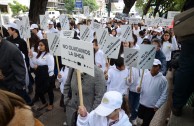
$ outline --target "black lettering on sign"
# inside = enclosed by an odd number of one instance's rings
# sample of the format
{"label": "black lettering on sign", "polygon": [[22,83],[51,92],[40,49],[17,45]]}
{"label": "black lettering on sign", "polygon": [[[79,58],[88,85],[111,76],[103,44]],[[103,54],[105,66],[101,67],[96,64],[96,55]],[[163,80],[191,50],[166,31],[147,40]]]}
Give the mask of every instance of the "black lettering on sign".
{"label": "black lettering on sign", "polygon": [[63,31],[63,35],[66,37],[71,37],[72,31]]}
{"label": "black lettering on sign", "polygon": [[51,50],[54,52],[57,50],[59,42],[59,36],[57,35],[55,35],[52,43],[50,49]]}
{"label": "black lettering on sign", "polygon": [[[136,51],[135,53],[127,55],[126,58],[128,59],[126,61],[128,63],[131,59],[133,59],[132,63],[134,61],[137,60],[137,57],[135,57],[138,54],[138,51]],[[134,57],[135,57],[135,58]],[[134,58],[134,59],[133,58]],[[131,63],[130,63],[131,64]]]}
{"label": "black lettering on sign", "polygon": [[81,39],[85,41],[89,36],[89,28],[87,27],[81,37]]}
{"label": "black lettering on sign", "polygon": [[123,38],[128,39],[126,38],[130,35],[127,34],[130,34],[130,26],[127,26],[127,28],[124,34],[123,33]]}

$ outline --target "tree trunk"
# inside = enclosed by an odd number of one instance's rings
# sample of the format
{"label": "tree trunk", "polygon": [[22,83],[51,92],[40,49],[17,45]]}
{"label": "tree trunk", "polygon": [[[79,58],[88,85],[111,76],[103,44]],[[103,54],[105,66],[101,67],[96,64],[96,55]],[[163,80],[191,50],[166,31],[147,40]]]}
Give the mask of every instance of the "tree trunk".
{"label": "tree trunk", "polygon": [[151,5],[152,0],[149,0],[146,5],[144,9],[143,10],[143,15],[146,15],[148,12]]}
{"label": "tree trunk", "polygon": [[124,10],[123,8],[123,13],[127,14],[128,15],[131,9],[136,1],[137,0],[123,0],[125,5]]}
{"label": "tree trunk", "polygon": [[158,0],[156,4],[156,6],[154,10],[153,16],[155,17],[157,12],[159,11],[159,7],[161,4],[162,0]]}
{"label": "tree trunk", "polygon": [[30,0],[30,4],[29,15],[29,20],[34,23],[39,24],[40,20],[39,22],[39,15],[44,15],[45,13],[48,0]]}

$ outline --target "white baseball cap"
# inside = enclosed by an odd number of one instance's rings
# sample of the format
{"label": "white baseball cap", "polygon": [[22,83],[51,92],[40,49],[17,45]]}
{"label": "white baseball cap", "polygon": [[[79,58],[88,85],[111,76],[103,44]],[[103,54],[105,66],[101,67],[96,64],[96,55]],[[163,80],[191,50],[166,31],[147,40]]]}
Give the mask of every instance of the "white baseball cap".
{"label": "white baseball cap", "polygon": [[53,25],[54,24],[51,20],[49,23],[49,24]]}
{"label": "white baseball cap", "polygon": [[37,28],[39,28],[37,24],[32,24],[30,28],[31,30]]}
{"label": "white baseball cap", "polygon": [[18,25],[15,23],[9,23],[7,27],[9,28],[13,28],[17,30],[18,30]]}
{"label": "white baseball cap", "polygon": [[122,99],[122,94],[116,91],[108,91],[110,92],[106,92],[103,97],[100,105],[94,110],[96,114],[100,115],[101,116],[107,116],[111,114],[115,109],[121,108],[122,102],[123,102]]}
{"label": "white baseball cap", "polygon": [[160,60],[156,59],[154,59],[153,65],[161,65],[161,64]]}

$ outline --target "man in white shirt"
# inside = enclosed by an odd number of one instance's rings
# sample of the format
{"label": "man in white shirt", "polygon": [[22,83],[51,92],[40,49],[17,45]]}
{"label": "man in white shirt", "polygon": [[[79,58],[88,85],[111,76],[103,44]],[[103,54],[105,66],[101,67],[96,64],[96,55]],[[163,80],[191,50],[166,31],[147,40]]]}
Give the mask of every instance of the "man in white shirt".
{"label": "man in white shirt", "polygon": [[47,32],[48,33],[57,33],[59,31],[54,28],[54,23],[51,21],[50,20],[48,27],[49,28]]}
{"label": "man in white shirt", "polygon": [[134,23],[133,27],[134,25],[133,32],[137,37],[139,37],[139,33],[140,29],[138,25],[138,23]]}
{"label": "man in white shirt", "polygon": [[161,63],[158,59],[154,59],[153,66],[151,70],[145,74],[143,78],[142,87],[138,86],[137,88],[137,92],[140,92],[140,105],[138,111],[138,115],[137,122],[138,124],[142,123],[142,119],[143,120],[143,124],[140,126],[149,126],[150,123],[156,111],[166,102],[167,98],[167,86],[168,88],[167,79],[161,74],[163,73],[159,72],[161,68]]}
{"label": "man in white shirt", "polygon": [[32,24],[30,28],[30,29],[32,32],[32,33],[36,34],[39,38],[40,40],[44,38],[43,37],[41,30],[39,30],[39,28],[37,24]]}
{"label": "man in white shirt", "polygon": [[127,115],[125,113],[121,108],[122,102],[122,94],[116,91],[108,91],[110,92],[106,92],[103,97],[101,103],[96,109],[89,113],[87,111],[85,107],[83,106],[79,106],[79,108],[78,113],[79,113],[77,121],[77,126],[132,126]]}

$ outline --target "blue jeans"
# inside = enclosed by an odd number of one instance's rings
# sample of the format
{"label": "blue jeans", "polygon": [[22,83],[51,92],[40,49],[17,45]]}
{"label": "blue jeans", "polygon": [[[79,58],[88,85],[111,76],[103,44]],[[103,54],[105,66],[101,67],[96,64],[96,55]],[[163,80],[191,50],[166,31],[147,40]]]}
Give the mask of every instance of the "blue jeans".
{"label": "blue jeans", "polygon": [[139,105],[140,95],[140,94],[135,92],[129,91],[129,98],[128,96],[129,100],[129,105],[131,109],[130,108],[131,112],[131,115],[130,120],[135,120],[137,118]]}

